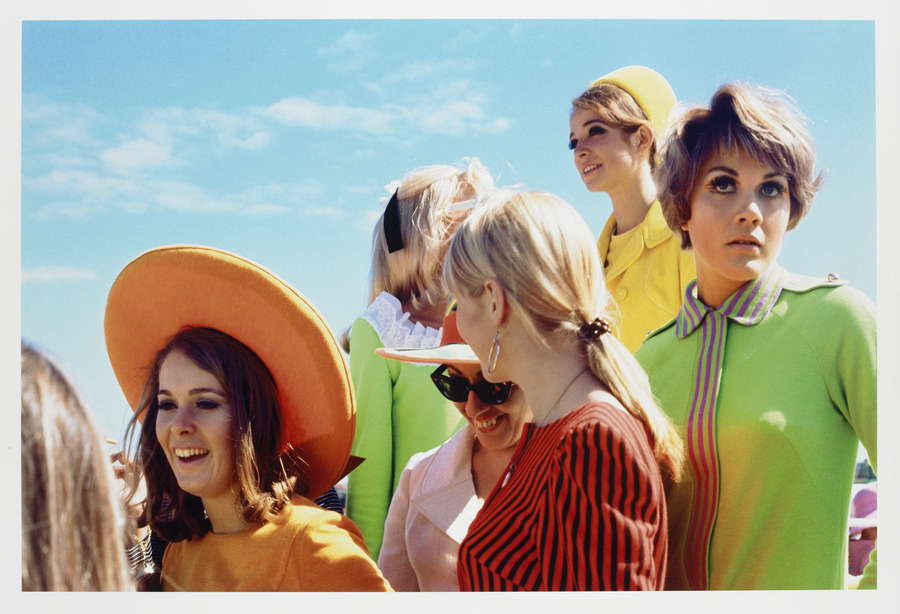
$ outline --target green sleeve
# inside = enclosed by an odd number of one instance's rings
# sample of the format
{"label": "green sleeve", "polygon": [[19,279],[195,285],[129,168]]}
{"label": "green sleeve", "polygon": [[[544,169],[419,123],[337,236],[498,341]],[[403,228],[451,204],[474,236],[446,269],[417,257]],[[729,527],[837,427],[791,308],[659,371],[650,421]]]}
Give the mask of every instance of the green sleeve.
{"label": "green sleeve", "polygon": [[[868,454],[868,461],[877,474],[877,344],[875,306],[864,294],[846,286],[840,293],[832,293],[847,311],[847,319],[850,323],[839,340],[840,348],[838,366],[838,377],[828,383],[833,398],[837,397],[840,409],[853,428]],[[870,554],[870,558],[858,585],[859,589],[873,589],[877,587],[877,546]]]}
{"label": "green sleeve", "polygon": [[393,482],[393,442],[392,427],[393,377],[388,360],[375,354],[374,350],[382,345],[377,333],[366,320],[359,318],[352,327],[350,342],[350,372],[356,396],[356,431],[352,453],[366,460],[348,476],[347,503],[347,514],[360,528],[372,558],[377,561],[382,542],[384,526],[391,497]]}
{"label": "green sleeve", "polygon": [[870,464],[877,474],[877,393],[876,330],[875,307],[865,295],[851,287],[844,287],[838,292],[831,293],[829,298],[839,301],[848,324],[843,328],[843,333],[836,341],[839,345],[832,356],[839,356],[837,367],[827,383],[831,396],[867,451]]}

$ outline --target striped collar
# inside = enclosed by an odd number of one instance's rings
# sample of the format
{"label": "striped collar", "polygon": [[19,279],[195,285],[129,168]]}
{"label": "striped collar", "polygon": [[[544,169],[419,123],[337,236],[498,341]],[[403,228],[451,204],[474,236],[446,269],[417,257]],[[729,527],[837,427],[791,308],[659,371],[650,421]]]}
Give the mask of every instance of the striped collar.
{"label": "striped collar", "polygon": [[775,263],[759,277],[746,283],[716,309],[707,305],[696,296],[697,279],[693,280],[686,288],[684,301],[679,311],[676,322],[676,334],[679,339],[687,337],[699,327],[706,314],[715,311],[745,326],[755,325],[765,319],[776,303],[784,286],[785,269]]}

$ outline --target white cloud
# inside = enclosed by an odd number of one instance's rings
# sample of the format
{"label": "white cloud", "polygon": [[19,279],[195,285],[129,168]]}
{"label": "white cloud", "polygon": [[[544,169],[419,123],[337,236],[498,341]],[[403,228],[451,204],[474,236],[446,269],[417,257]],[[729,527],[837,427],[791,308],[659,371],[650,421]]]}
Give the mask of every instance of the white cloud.
{"label": "white cloud", "polygon": [[102,152],[101,158],[113,172],[123,175],[131,174],[137,171],[164,166],[174,166],[180,164],[171,154],[171,147],[166,144],[144,138],[137,138],[126,142],[116,147],[109,148]]}
{"label": "white cloud", "polygon": [[[23,107],[23,184],[22,214],[36,220],[90,217],[113,209],[136,213],[151,211],[232,213],[257,216],[293,214],[341,219],[349,215],[346,208],[335,196],[334,187],[314,182],[227,187],[199,183],[210,163],[232,163],[226,157],[232,149],[252,154],[269,146],[274,138],[294,139],[282,126],[349,134],[374,147],[402,138],[411,145],[432,135],[460,136],[502,132],[510,129],[510,120],[490,114],[488,94],[465,79],[449,79],[448,75],[464,73],[464,62],[452,59],[433,62],[413,62],[375,82],[391,95],[370,94],[364,104],[328,103],[337,94],[329,93],[284,98],[264,108],[250,108],[243,112],[227,112],[205,107],[170,107],[149,109],[134,118],[110,118],[81,105],[69,105],[32,97]],[[336,58],[371,49],[374,38],[351,32],[320,52],[323,58]],[[241,164],[252,163],[252,158],[243,158]]]}
{"label": "white cloud", "polygon": [[40,266],[30,269],[22,270],[22,283],[38,283],[71,282],[95,279],[97,276],[94,270],[81,268],[64,266]]}
{"label": "white cloud", "polygon": [[56,169],[36,178],[23,178],[23,186],[44,193],[65,195],[71,198],[77,197],[85,202],[106,202],[112,199],[128,195],[134,195],[141,190],[139,183],[131,179],[101,175],[94,171],[86,170]]}
{"label": "white cloud", "polygon": [[84,219],[94,214],[98,214],[103,212],[105,208],[103,205],[87,203],[78,201],[58,201],[40,205],[37,209],[33,216],[35,220],[41,221],[56,220],[64,218]]}
{"label": "white cloud", "polygon": [[396,119],[395,114],[389,111],[362,107],[352,107],[341,104],[333,106],[327,106],[302,97],[282,99],[260,112],[264,115],[290,126],[320,129],[343,129],[373,133],[387,133]]}
{"label": "white cloud", "polygon": [[318,57],[328,60],[327,68],[341,72],[347,72],[358,70],[371,62],[374,56],[374,45],[377,35],[373,34],[363,34],[351,29],[328,46],[320,47],[316,53]]}
{"label": "white cloud", "polygon": [[385,74],[379,81],[381,84],[388,85],[404,82],[420,82],[433,77],[439,81],[445,78],[447,74],[458,73],[464,74],[473,68],[472,62],[453,59],[444,59],[434,62],[426,62],[420,61],[407,63],[399,70]]}
{"label": "white cloud", "polygon": [[383,209],[371,209],[364,212],[364,217],[366,225],[366,228],[373,228],[375,224],[381,216],[384,211]]}
{"label": "white cloud", "polygon": [[39,96],[23,94],[22,117],[23,134],[28,134],[30,130],[35,130],[34,139],[37,144],[45,144],[52,143],[57,150],[74,145],[82,147],[95,145],[100,142],[96,134],[98,129],[108,126],[112,123],[108,117],[82,104],[68,104],[51,101]]}
{"label": "white cloud", "polygon": [[510,121],[504,117],[491,118],[485,109],[487,98],[485,94],[475,89],[466,80],[460,80],[443,84],[404,109],[406,117],[418,130],[426,134],[438,134],[456,136],[476,133],[500,133],[509,129]]}
{"label": "white cloud", "polygon": [[[260,114],[292,127],[322,130],[341,130],[388,136],[400,135],[414,139],[419,134],[459,136],[469,134],[495,134],[508,131],[512,123],[505,117],[491,117],[486,109],[488,97],[465,80],[443,82],[435,88],[425,88],[425,93],[417,96],[407,94],[403,100],[398,97],[374,107],[350,106],[343,104],[329,105],[303,97],[285,98],[260,111]],[[428,75],[434,71],[434,65],[416,64],[410,66],[410,72]],[[402,77],[396,72],[392,79],[398,80]]]}
{"label": "white cloud", "polygon": [[284,214],[290,211],[289,207],[279,204],[256,204],[245,207],[241,212],[243,215],[254,216]]}
{"label": "white cloud", "polygon": [[131,130],[131,134],[125,133],[118,145],[107,148],[100,153],[100,159],[114,172],[121,175],[130,175],[163,167],[194,166],[210,149],[217,150],[241,149],[253,151],[263,149],[271,140],[271,135],[260,126],[257,118],[251,114],[244,116],[206,109],[188,109],[171,107],[149,110]]}
{"label": "white cloud", "polygon": [[246,215],[272,215],[293,211],[302,217],[324,217],[332,219],[342,219],[349,214],[337,207],[329,206],[323,206],[318,203],[325,199],[328,191],[324,185],[316,181],[301,184],[289,183],[258,186],[243,191],[235,197],[243,204],[242,213]]}
{"label": "white cloud", "polygon": [[308,206],[298,208],[298,214],[302,217],[324,217],[337,220],[346,218],[349,214],[345,211],[333,207],[310,205]]}
{"label": "white cloud", "polygon": [[210,131],[220,145],[226,149],[235,148],[249,150],[259,150],[269,143],[272,135],[261,129],[257,124],[256,120],[251,116],[247,117],[215,111],[201,110],[195,110],[193,114],[200,126]]}
{"label": "white cloud", "polygon": [[496,122],[487,121],[486,115],[480,106],[474,103],[466,101],[457,101],[442,104],[438,106],[424,109],[421,113],[417,113],[416,124],[427,134],[460,135],[475,129],[481,132],[496,132],[498,128],[503,129],[503,119],[498,127]]}
{"label": "white cloud", "polygon": [[361,213],[363,214],[357,216],[354,226],[356,230],[362,233],[369,238],[371,242],[371,236],[375,225],[383,212],[383,208],[379,208],[377,209],[368,209]]}
{"label": "white cloud", "polygon": [[196,213],[200,212],[207,213],[235,211],[239,211],[243,208],[241,203],[232,198],[216,196],[202,187],[174,180],[159,180],[146,183],[149,200],[153,204],[164,209],[182,212]]}
{"label": "white cloud", "polygon": [[81,217],[113,208],[133,212],[143,212],[154,208],[190,212],[221,212],[241,209],[243,204],[234,200],[213,195],[201,187],[176,180],[129,177],[112,177],[89,171],[55,170],[41,177],[23,180],[23,186],[33,190],[40,195],[48,195],[56,199],[51,203],[36,206],[35,218],[41,220],[53,219],[61,217]]}

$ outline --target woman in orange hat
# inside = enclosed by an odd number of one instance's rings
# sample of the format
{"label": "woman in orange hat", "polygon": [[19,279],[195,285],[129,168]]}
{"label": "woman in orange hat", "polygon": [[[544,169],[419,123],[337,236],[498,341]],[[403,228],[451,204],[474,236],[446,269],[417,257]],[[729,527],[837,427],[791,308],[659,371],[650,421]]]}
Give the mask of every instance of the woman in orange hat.
{"label": "woman in orange hat", "polygon": [[612,329],[631,352],[636,351],[647,334],[675,316],[681,303],[682,290],[696,276],[692,254],[680,251],[679,242],[667,225],[658,202],[652,172],[656,165],[658,144],[664,135],[669,115],[676,102],[674,91],[662,75],[644,66],[628,66],[614,71],[593,82],[590,87],[571,103],[569,147],[573,151],[575,165],[587,189],[592,192],[605,192],[610,198],[613,210],[597,242],[609,290],[618,307],[618,317]]}
{"label": "woman in orange hat", "polygon": [[108,298],[105,325],[108,352],[115,373],[135,415],[128,427],[127,440],[137,430],[135,482],[145,476],[147,497],[142,520],[167,542],[160,576],[162,590],[205,591],[300,591],[391,590],[368,554],[358,528],[345,516],[319,508],[311,501],[336,483],[347,467],[354,428],[354,409],[349,374],[338,344],[318,312],[296,290],[262,267],[229,253],[204,247],[176,246],[148,251],[130,263],[116,279]]}
{"label": "woman in orange hat", "polygon": [[455,300],[444,319],[440,346],[432,349],[378,348],[378,355],[397,361],[437,365],[430,377],[438,391],[455,406],[466,422],[466,426],[437,448],[413,456],[401,475],[388,512],[378,565],[396,591],[457,591],[457,551],[469,525],[497,482],[506,470],[526,422],[531,421],[531,412],[520,388],[512,382],[492,383],[485,380],[477,357],[458,335]]}

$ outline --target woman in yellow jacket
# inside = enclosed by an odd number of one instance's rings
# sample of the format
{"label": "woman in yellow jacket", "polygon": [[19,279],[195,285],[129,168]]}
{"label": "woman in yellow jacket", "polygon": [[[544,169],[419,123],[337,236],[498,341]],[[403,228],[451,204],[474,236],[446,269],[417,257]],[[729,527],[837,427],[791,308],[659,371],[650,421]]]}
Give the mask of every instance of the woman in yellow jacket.
{"label": "woman in yellow jacket", "polygon": [[652,172],[656,164],[658,140],[663,137],[670,113],[676,101],[675,93],[661,74],[642,66],[628,66],[614,71],[593,82],[590,87],[572,102],[569,143],[577,170],[589,192],[606,192],[614,208],[597,242],[608,287],[618,306],[620,320],[613,330],[631,352],[636,351],[648,333],[675,317],[680,306],[684,287],[696,276],[692,254],[680,251],[679,242],[667,225],[658,202]]}

